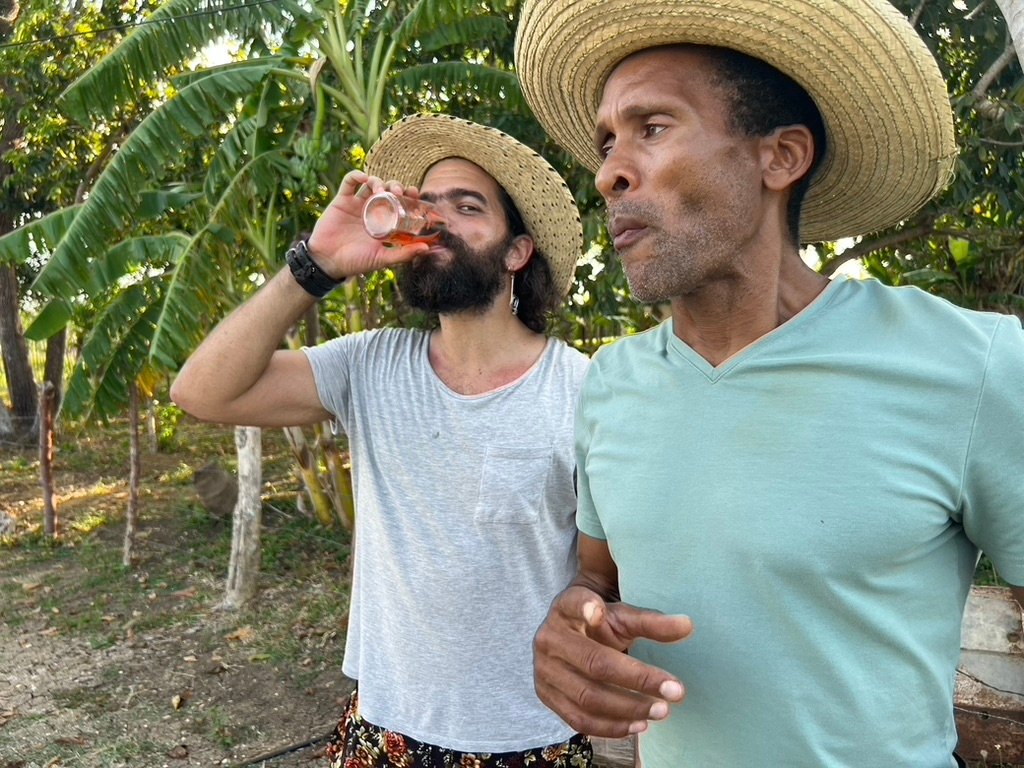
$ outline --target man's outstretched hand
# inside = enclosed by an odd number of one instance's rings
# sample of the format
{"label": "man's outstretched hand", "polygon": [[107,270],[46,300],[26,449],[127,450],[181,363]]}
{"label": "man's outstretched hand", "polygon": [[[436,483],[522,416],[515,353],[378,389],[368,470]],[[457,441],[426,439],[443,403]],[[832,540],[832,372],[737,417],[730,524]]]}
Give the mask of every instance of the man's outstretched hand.
{"label": "man's outstretched hand", "polygon": [[578,732],[602,737],[620,737],[645,731],[650,720],[662,720],[668,716],[671,704],[682,702],[685,694],[683,685],[675,676],[630,657],[625,653],[639,637],[669,644],[685,639],[693,632],[689,617],[668,615],[621,603],[607,603],[595,592],[583,586],[571,586],[557,597],[534,639],[535,688],[540,699]]}

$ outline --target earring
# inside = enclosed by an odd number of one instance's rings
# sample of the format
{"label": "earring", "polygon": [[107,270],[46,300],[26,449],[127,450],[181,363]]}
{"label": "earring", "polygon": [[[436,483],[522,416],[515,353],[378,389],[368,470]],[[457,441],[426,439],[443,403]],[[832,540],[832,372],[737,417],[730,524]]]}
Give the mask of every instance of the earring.
{"label": "earring", "polygon": [[516,272],[509,270],[511,276],[510,287],[510,297],[509,304],[511,311],[514,316],[518,314],[519,298],[515,292],[515,280]]}

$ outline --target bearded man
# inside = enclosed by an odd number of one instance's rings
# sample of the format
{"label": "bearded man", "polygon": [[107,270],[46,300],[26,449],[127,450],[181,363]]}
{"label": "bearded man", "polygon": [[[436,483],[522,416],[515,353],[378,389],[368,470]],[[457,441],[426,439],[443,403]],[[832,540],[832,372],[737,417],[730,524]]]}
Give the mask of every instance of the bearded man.
{"label": "bearded man", "polygon": [[[332,766],[477,766],[484,768],[588,766],[592,757],[589,744],[542,704],[533,689],[531,639],[551,600],[576,572],[573,407],[588,358],[544,333],[547,316],[567,294],[582,247],[582,229],[573,197],[558,173],[542,157],[501,131],[447,116],[417,114],[393,125],[369,152],[365,171],[350,171],[309,237],[288,251],[289,265],[217,327],[188,360],[171,388],[174,401],[198,418],[234,424],[284,426],[332,420],[349,438],[356,512],[353,594],[343,671],[358,683],[329,748]],[[277,349],[283,337],[316,300],[346,278],[395,267],[405,302],[438,318],[432,330],[387,328],[347,335],[304,350]],[[434,203],[446,226],[434,241],[387,247],[364,232],[361,218],[367,196],[383,189]]]}

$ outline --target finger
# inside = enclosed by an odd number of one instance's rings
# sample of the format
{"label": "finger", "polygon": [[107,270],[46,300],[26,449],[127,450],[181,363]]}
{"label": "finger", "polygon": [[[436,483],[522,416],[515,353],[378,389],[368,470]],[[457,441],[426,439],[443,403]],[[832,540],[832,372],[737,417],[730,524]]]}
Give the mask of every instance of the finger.
{"label": "finger", "polygon": [[663,669],[645,663],[631,656],[599,643],[590,643],[584,647],[577,648],[576,666],[580,669],[583,676],[623,690],[642,695],[637,701],[647,701],[648,705],[655,699],[673,702],[682,701],[686,692],[678,678]]}
{"label": "finger", "polygon": [[420,241],[414,241],[403,245],[391,244],[382,244],[382,262],[388,266],[394,266],[411,261],[417,256],[422,254],[426,254],[431,248],[430,244]]}
{"label": "finger", "polygon": [[671,712],[670,702],[589,678],[571,665],[550,659],[537,664],[536,692],[542,701],[580,732],[602,736],[619,737],[644,731],[649,721],[665,719]]}
{"label": "finger", "polygon": [[339,187],[339,194],[352,195],[361,185],[365,185],[369,178],[365,172],[357,170],[352,170],[345,174]]}
{"label": "finger", "polygon": [[596,627],[582,624],[581,620],[556,612],[538,629],[534,639],[535,678],[546,684],[546,677],[574,683],[574,698],[588,697],[583,681],[591,681],[596,686],[616,688],[622,692],[612,709],[617,715],[633,718],[646,717],[643,706],[649,708],[654,701],[677,702],[683,699],[685,692],[679,680],[664,670],[647,664],[622,652],[621,641],[602,624]]}
{"label": "finger", "polygon": [[614,603],[607,606],[605,619],[619,636],[630,641],[638,638],[642,638],[664,643],[675,643],[687,638],[693,633],[693,625],[689,616],[667,614],[640,608],[624,603]]}
{"label": "finger", "polygon": [[560,593],[552,605],[553,612],[582,629],[585,625],[596,626],[603,620],[605,602],[596,592],[584,586],[575,585],[569,587]]}

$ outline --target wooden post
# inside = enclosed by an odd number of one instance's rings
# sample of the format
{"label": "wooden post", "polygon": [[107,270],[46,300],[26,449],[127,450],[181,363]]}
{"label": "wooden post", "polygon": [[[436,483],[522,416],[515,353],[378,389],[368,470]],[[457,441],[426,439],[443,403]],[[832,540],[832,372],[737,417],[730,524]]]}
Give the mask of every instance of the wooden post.
{"label": "wooden post", "polygon": [[139,487],[141,470],[140,423],[140,415],[139,392],[137,382],[132,382],[129,389],[129,433],[130,449],[129,472],[129,497],[126,518],[122,563],[126,567],[130,567],[133,563],[138,524]]}
{"label": "wooden post", "polygon": [[232,533],[232,548],[228,571],[226,595],[220,607],[229,610],[235,610],[250,601],[257,594],[261,555],[261,491],[262,483],[261,460],[261,428],[239,426],[235,428],[235,440],[238,457],[238,494],[234,511]]}
{"label": "wooden post", "polygon": [[58,530],[53,486],[54,422],[55,386],[47,380],[43,385],[39,405],[40,480],[44,513],[44,534],[51,539],[57,536]]}

